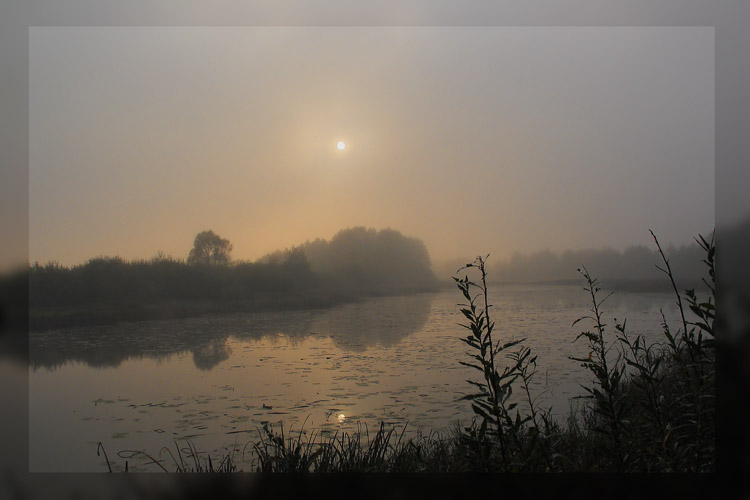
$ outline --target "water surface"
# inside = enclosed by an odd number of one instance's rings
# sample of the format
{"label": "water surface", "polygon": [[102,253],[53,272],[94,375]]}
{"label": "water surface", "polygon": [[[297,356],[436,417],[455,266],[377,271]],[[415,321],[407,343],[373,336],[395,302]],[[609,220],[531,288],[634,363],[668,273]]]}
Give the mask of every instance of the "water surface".
{"label": "water surface", "polygon": [[[456,324],[464,321],[455,304],[462,299],[457,289],[409,296],[374,298],[325,310],[237,314],[176,320],[140,322],[35,333],[30,336],[29,425],[30,467],[31,472],[106,471],[104,456],[97,456],[97,442],[102,442],[111,460],[121,465],[127,456],[131,470],[160,470],[141,455],[133,455],[127,450],[143,450],[157,457],[163,447],[184,448],[188,439],[201,451],[218,455],[236,449],[235,459],[244,470],[251,470],[249,447],[243,461],[242,450],[246,443],[258,441],[258,428],[265,423],[295,429],[320,429],[325,436],[366,425],[371,431],[380,424],[404,426],[411,432],[448,431],[457,421],[468,423],[473,415],[467,401],[457,401],[470,387],[466,381],[479,373],[458,363],[468,361],[467,346],[458,339],[466,332]],[[584,341],[571,342],[586,324],[570,325],[588,311],[587,294],[578,286],[496,286],[494,316],[501,339],[527,338],[526,344],[538,355],[538,372],[534,389],[543,395],[540,401],[560,415],[568,413],[570,397],[583,393],[578,384],[590,381],[590,375],[568,356],[587,356]],[[604,312],[614,334],[614,320],[627,318],[628,331],[660,339],[661,307],[672,322],[676,319],[672,296],[659,293],[638,294],[618,293],[605,302]]]}

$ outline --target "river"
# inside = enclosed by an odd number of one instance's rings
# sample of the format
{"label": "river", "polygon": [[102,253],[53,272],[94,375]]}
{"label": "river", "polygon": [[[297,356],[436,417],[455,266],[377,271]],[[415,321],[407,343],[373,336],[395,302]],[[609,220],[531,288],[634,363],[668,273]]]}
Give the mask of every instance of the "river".
{"label": "river", "polygon": [[[472,389],[466,380],[481,374],[458,363],[469,360],[468,347],[458,339],[467,332],[456,324],[464,322],[456,304],[463,301],[458,289],[407,296],[373,298],[328,309],[285,312],[247,313],[163,321],[149,321],[31,333],[29,377],[29,466],[31,472],[92,472],[108,470],[104,455],[96,452],[100,441],[111,462],[121,469],[126,459],[132,471],[160,471],[141,451],[166,459],[165,467],[175,469],[164,448],[186,447],[188,442],[215,458],[235,449],[234,459],[242,470],[252,470],[251,444],[259,439],[258,429],[266,422],[278,430],[318,429],[324,437],[341,431],[374,430],[379,425],[406,427],[409,433],[447,432],[459,421],[466,425],[472,418],[470,404],[458,399]],[[558,418],[568,415],[571,397],[583,394],[579,384],[590,382],[590,374],[568,356],[587,356],[585,340],[572,341],[588,324],[570,325],[588,312],[587,292],[576,286],[507,285],[492,288],[496,333],[502,340],[523,339],[538,357],[534,389],[542,406],[551,407]],[[674,297],[664,293],[622,293],[611,296],[603,305],[610,340],[614,338],[614,318],[627,320],[628,331],[661,341],[661,308],[676,331],[677,327]]]}

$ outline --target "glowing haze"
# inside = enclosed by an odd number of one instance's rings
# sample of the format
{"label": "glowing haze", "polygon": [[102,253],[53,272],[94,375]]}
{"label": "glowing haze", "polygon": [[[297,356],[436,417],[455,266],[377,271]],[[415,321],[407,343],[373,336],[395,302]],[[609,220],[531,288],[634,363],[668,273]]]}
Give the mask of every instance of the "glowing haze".
{"label": "glowing haze", "polygon": [[234,259],[250,259],[352,226],[390,227],[423,240],[435,260],[492,252],[496,257],[546,248],[557,250],[649,243],[649,227],[666,243],[687,244],[695,233],[712,229],[714,216],[714,33],[712,28],[320,28],[30,28],[30,259],[75,264],[97,255],[119,255],[126,259],[151,257],[159,250],[185,258],[197,233],[208,228],[232,242]]}

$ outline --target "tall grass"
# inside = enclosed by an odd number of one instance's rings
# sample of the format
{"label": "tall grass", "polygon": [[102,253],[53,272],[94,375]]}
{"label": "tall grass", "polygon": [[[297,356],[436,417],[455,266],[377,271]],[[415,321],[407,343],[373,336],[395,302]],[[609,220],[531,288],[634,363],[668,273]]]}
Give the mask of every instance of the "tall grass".
{"label": "tall grass", "polygon": [[[460,325],[471,333],[461,340],[473,349],[472,362],[459,362],[480,372],[483,376],[480,381],[467,381],[479,392],[472,392],[462,398],[471,402],[472,409],[481,422],[478,428],[467,427],[462,438],[467,443],[474,443],[482,469],[512,471],[555,469],[548,442],[550,427],[547,415],[536,408],[536,398],[531,394],[530,384],[535,373],[536,357],[532,353],[531,349],[521,345],[527,339],[520,339],[503,342],[492,336],[496,325],[491,318],[485,258],[479,255],[474,261],[465,265],[458,272],[474,267],[479,273],[479,281],[473,282],[467,274],[462,278],[453,278],[467,302],[460,305],[460,311],[468,321]],[[521,414],[517,401],[511,400],[514,389],[519,383],[522,387],[529,407],[529,413]],[[500,368],[504,360],[509,362]],[[510,350],[520,345],[519,350]]]}
{"label": "tall grass", "polygon": [[715,294],[714,240],[699,235],[697,242],[704,251],[708,277],[704,281],[709,295],[701,300],[694,289],[687,289],[681,295],[669,261],[655,235],[651,232],[663,263],[656,267],[665,274],[673,291],[681,323],[674,333],[662,313],[662,342],[647,343],[642,335],[630,336],[625,322],[616,322],[614,342],[605,335],[605,324],[601,312],[601,306],[607,298],[599,299],[600,285],[584,268],[581,272],[586,281],[585,290],[591,294],[592,315],[580,319],[590,321],[595,328],[578,336],[587,339],[590,351],[587,358],[574,358],[595,375],[594,384],[585,388],[590,403],[584,408],[590,415],[588,428],[598,434],[598,469],[624,471],[657,471],[708,472],[714,469],[715,443],[715,346],[714,342]]}
{"label": "tall grass", "polygon": [[224,473],[243,472],[237,460],[250,465],[248,472],[326,473],[367,472],[459,472],[470,471],[459,441],[455,435],[445,436],[435,432],[425,435],[418,433],[415,437],[404,438],[406,427],[387,429],[382,422],[378,429],[371,434],[365,425],[360,424],[355,433],[337,432],[333,437],[323,438],[317,430],[308,432],[301,428],[297,431],[285,432],[282,424],[278,431],[268,424],[258,431],[258,440],[246,443],[240,452],[235,449],[230,453],[214,458],[209,453],[200,453],[192,442],[187,441],[181,447],[176,440],[173,450],[164,446],[156,457],[144,451],[136,450],[122,450],[117,456],[126,460],[124,466],[111,463],[103,446],[100,442],[96,454],[103,454],[109,471],[129,472],[131,459],[140,458],[144,466],[150,466],[165,472],[197,472]]}

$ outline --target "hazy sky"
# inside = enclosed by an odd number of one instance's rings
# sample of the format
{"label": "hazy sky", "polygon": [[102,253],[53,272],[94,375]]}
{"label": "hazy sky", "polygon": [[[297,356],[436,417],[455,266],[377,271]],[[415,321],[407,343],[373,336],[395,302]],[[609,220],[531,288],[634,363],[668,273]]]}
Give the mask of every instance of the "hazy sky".
{"label": "hazy sky", "polygon": [[[100,254],[147,259],[159,250],[186,258],[196,232],[210,228],[234,244],[234,258],[255,259],[268,252],[356,225],[395,229],[424,240],[434,260],[491,252],[496,258],[546,248],[557,250],[650,243],[649,227],[666,243],[684,244],[714,225],[714,28],[413,28],[409,27],[223,28],[30,28],[29,259],[75,264]],[[348,145],[342,152],[335,148],[340,139]]]}

